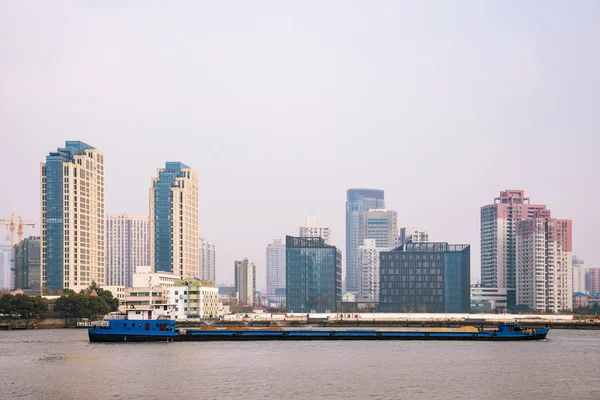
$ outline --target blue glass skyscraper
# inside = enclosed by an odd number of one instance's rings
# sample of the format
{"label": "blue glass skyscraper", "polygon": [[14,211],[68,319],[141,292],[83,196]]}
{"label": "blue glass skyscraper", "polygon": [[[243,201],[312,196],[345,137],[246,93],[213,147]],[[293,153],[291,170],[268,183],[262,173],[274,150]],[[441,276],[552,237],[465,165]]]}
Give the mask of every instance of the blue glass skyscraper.
{"label": "blue glass skyscraper", "polygon": [[358,261],[358,247],[363,245],[364,235],[361,225],[362,212],[371,209],[385,209],[384,191],[376,189],[350,189],[347,191],[346,212],[346,291],[353,292],[358,292],[360,279],[360,267]]}

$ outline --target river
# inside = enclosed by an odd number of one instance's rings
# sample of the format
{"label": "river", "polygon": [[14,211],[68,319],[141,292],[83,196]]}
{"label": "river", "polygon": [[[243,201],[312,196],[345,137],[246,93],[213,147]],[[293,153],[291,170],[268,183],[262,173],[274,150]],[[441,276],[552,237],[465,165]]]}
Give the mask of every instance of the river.
{"label": "river", "polygon": [[286,399],[349,399],[600,399],[600,331],[566,330],[553,330],[544,342],[446,342],[410,341],[222,342],[90,344],[85,329],[57,330],[0,331],[0,399]]}

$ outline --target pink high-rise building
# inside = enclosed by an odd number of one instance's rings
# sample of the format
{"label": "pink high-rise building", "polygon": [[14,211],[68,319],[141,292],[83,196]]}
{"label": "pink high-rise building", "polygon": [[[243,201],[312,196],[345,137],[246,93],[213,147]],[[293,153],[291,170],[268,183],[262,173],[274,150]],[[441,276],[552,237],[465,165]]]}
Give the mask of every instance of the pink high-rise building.
{"label": "pink high-rise building", "polygon": [[[516,233],[517,223],[522,220],[534,217],[537,212],[547,209],[545,205],[536,205],[530,204],[530,199],[524,196],[524,190],[508,190],[500,192],[500,197],[495,198],[493,204],[481,206],[481,287],[488,287],[505,288],[512,293],[514,303],[514,291],[516,287]],[[511,296],[509,292],[509,304]]]}
{"label": "pink high-rise building", "polygon": [[538,311],[551,312],[555,313],[572,308],[572,221],[552,218],[549,210],[539,210],[533,217],[517,222],[516,231],[516,259],[517,263],[516,286],[517,290],[516,297],[517,304],[525,304]]}

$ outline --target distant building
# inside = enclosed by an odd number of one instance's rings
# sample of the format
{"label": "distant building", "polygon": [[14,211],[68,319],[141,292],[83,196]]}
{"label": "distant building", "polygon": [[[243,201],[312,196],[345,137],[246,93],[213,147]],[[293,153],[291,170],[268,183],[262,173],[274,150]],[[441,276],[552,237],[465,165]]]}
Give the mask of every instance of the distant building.
{"label": "distant building", "polygon": [[405,227],[399,228],[399,233],[396,239],[395,246],[393,247],[397,247],[408,243],[427,242],[429,241],[428,233],[427,230],[418,230],[411,228]]}
{"label": "distant building", "polygon": [[184,279],[184,278],[197,275],[199,267],[198,202],[198,174],[195,170],[180,162],[166,162],[165,168],[158,169],[158,176],[153,178],[150,190],[150,265],[154,271],[172,272]]}
{"label": "distant building", "polygon": [[16,289],[22,289],[26,295],[41,295],[40,287],[41,275],[40,265],[41,259],[41,238],[38,236],[32,236],[24,239],[21,243],[15,245],[14,250],[16,256],[13,261],[14,281],[13,287]]}
{"label": "distant building", "polygon": [[336,312],[338,305],[342,300],[342,265],[341,252],[335,246],[327,245],[323,238],[296,237],[286,236],[286,312]]}
{"label": "distant building", "polygon": [[219,314],[219,301],[218,288],[214,287],[210,281],[197,280],[191,279],[180,280],[175,282],[174,286],[168,289],[169,297],[169,304],[175,305],[175,314],[177,319],[199,318],[203,319],[208,318],[217,318]]}
{"label": "distant building", "polygon": [[470,245],[450,244],[443,242],[428,242],[426,243],[410,243],[387,252],[382,252],[380,258],[380,294],[379,307],[381,312],[443,312],[466,313],[470,311]]}
{"label": "distant building", "polygon": [[577,255],[573,255],[572,260],[572,293],[581,292],[586,293],[586,272],[585,268],[584,261],[579,259]]}
{"label": "distant building", "polygon": [[572,299],[573,303],[573,309],[584,307],[588,307],[589,305],[588,295],[586,293],[578,292],[574,292],[573,295]]}
{"label": "distant building", "polygon": [[0,289],[15,289],[11,286],[14,286],[14,280],[13,275],[11,271],[12,267],[11,261],[12,255],[10,245],[6,244],[7,245],[0,245]]}
{"label": "distant building", "polygon": [[318,225],[317,218],[314,216],[307,216],[304,225],[300,226],[299,233],[300,237],[320,237],[324,239],[327,244],[331,243],[331,229],[328,227]]}
{"label": "distant building", "polygon": [[379,301],[380,285],[380,253],[383,251],[389,251],[389,247],[376,247],[376,239],[365,239],[363,246],[359,246],[359,263],[361,270],[361,279],[358,299],[361,301],[366,301],[375,302]]}
{"label": "distant building", "polygon": [[481,235],[481,286],[493,288],[508,288],[509,306],[514,304],[516,285],[516,270],[517,266],[516,251],[516,233],[517,223],[522,220],[533,217],[538,211],[547,209],[545,205],[536,205],[530,204],[530,199],[524,195],[524,190],[508,190],[500,192],[500,197],[495,198],[493,204],[482,206],[480,215],[481,221],[480,231]]}
{"label": "distant building", "polygon": [[216,281],[216,249],[215,244],[210,242],[204,238],[200,238],[199,248],[200,252],[200,258],[199,256],[200,263],[199,272],[199,276],[201,280],[209,281],[215,283]]}
{"label": "distant building", "polygon": [[178,275],[167,272],[151,272],[151,266],[138,266],[132,277],[132,287],[126,288],[125,293],[125,299],[127,306],[141,306],[153,304],[168,304],[168,288],[174,286],[175,282],[181,279]]}
{"label": "distant building", "polygon": [[374,239],[375,241],[376,247],[385,248],[392,248],[398,234],[397,221],[397,213],[394,211],[383,209],[370,209],[366,211],[363,211],[360,223],[363,233],[362,237],[365,239]]}
{"label": "distant building", "polygon": [[267,245],[266,252],[266,263],[267,295],[271,297],[276,296],[281,296],[281,292],[285,297],[286,273],[286,248],[281,239],[274,239],[272,243]]}
{"label": "distant building", "polygon": [[586,271],[586,288],[588,293],[600,293],[600,268],[588,268]]}
{"label": "distant building", "polygon": [[46,156],[46,162],[41,164],[41,266],[42,274],[41,279],[43,294],[53,294],[66,288],[78,291],[89,286],[93,281],[102,286],[105,282],[105,243],[104,162],[103,153],[91,146],[79,141],[67,141],[64,148],[60,148]]}
{"label": "distant building", "polygon": [[470,292],[471,310],[473,312],[493,312],[497,310],[506,310],[508,305],[508,290],[505,288],[484,288],[479,285],[471,286]]}
{"label": "distant building", "polygon": [[106,285],[131,287],[134,272],[136,267],[149,265],[150,261],[149,249],[150,239],[149,216],[122,214],[113,214],[111,215],[106,215],[106,280]]}
{"label": "distant building", "polygon": [[245,258],[241,261],[235,261],[234,267],[235,283],[235,288],[240,306],[254,306],[254,294],[256,290],[256,268],[254,264],[249,262],[247,258]]}
{"label": "distant building", "polygon": [[537,311],[557,313],[566,310],[570,310],[572,306],[572,226],[571,220],[562,220],[551,218],[549,209],[537,212],[533,217],[518,222],[516,231],[517,277],[516,283],[517,289],[516,304],[525,304]]}
{"label": "distant building", "polygon": [[151,267],[147,266],[137,266],[135,272],[132,277],[132,287],[150,287],[158,285],[160,286],[169,287],[173,286],[175,282],[179,280],[178,275],[168,272],[151,272]]}
{"label": "distant building", "polygon": [[346,290],[352,292],[358,292],[360,283],[360,270],[358,253],[359,246],[363,245],[365,237],[361,224],[363,212],[372,209],[385,209],[384,191],[376,189],[350,189],[347,192],[346,213]]}
{"label": "distant building", "polygon": [[124,286],[113,285],[109,286],[106,285],[101,287],[103,290],[110,291],[113,296],[113,297],[118,299],[120,305],[125,305],[126,303],[126,289],[128,289]]}

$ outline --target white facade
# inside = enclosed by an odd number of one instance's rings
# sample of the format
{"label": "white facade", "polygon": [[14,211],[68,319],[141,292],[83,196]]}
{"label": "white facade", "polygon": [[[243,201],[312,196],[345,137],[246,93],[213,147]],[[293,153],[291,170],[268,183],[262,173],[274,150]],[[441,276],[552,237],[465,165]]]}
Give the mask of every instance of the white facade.
{"label": "white facade", "polygon": [[371,209],[362,213],[362,217],[360,221],[360,228],[363,230],[363,239],[376,239],[376,247],[387,248],[392,248],[398,235],[397,218],[397,213],[394,211],[383,209]]}
{"label": "white facade", "polygon": [[[55,215],[56,199],[47,198],[47,193],[56,190],[56,176],[47,176],[47,172],[54,172],[55,163],[40,163],[41,180],[40,185],[41,199],[40,203],[41,237],[41,274],[42,290],[44,294],[67,288],[77,291],[87,288],[93,281],[102,286],[105,282],[105,236],[104,157],[102,152],[81,142],[67,142],[66,147],[52,153],[46,158],[61,160],[63,170],[59,180],[62,187],[62,213]],[[48,244],[51,237],[56,248],[48,249]],[[62,240],[53,236],[57,231],[62,233]],[[52,213],[53,217],[47,217],[47,213]],[[62,267],[62,271],[58,271],[57,267]],[[61,225],[61,229],[55,229]]]}
{"label": "white facade", "polygon": [[113,297],[118,299],[120,304],[122,304],[125,302],[126,294],[126,287],[124,286],[108,286],[106,285],[101,287],[104,290],[110,291],[113,296]]}
{"label": "white facade", "polygon": [[10,245],[0,245],[0,289],[12,289],[14,285],[12,277],[11,267],[12,269],[11,260],[11,256]]}
{"label": "white facade", "polygon": [[586,293],[586,273],[585,266],[583,260],[578,259],[575,254],[572,259],[572,292],[576,293],[577,292]]}
{"label": "white facade", "polygon": [[308,216],[305,220],[305,224],[301,226],[300,225],[299,234],[300,237],[319,237],[325,240],[327,244],[331,244],[331,229],[328,227],[318,225],[317,218],[314,216]]}
{"label": "white facade", "polygon": [[168,288],[168,294],[169,304],[175,305],[175,311],[176,319],[201,318],[218,318],[221,307],[218,294],[218,288],[210,286],[204,286],[193,284],[189,286],[181,285],[179,285]]}
{"label": "white facade", "polygon": [[206,280],[211,282],[214,284],[216,281],[216,249],[215,244],[210,242],[203,238],[200,238],[199,247],[200,254],[199,259],[200,263],[199,268],[199,275],[198,275],[201,280]]}
{"label": "white facade", "polygon": [[148,216],[121,214],[116,215],[106,215],[106,284],[130,287],[132,286],[133,275],[137,266],[145,266],[150,263],[149,254],[149,239],[150,233]]}
{"label": "white facade", "polygon": [[424,242],[428,242],[428,234],[427,230],[418,230],[411,228],[407,227],[403,227],[399,229],[399,233],[395,241],[394,247],[397,247],[409,243]]}
{"label": "white facade", "polygon": [[267,296],[276,296],[278,291],[281,293],[282,289],[284,290],[286,286],[286,247],[284,242],[283,244],[281,239],[274,239],[272,243],[268,244],[266,250],[266,268],[267,290]]}
{"label": "white facade", "polygon": [[377,302],[379,301],[380,279],[380,255],[381,251],[388,251],[388,248],[381,248],[376,246],[376,239],[365,239],[363,246],[360,246],[358,251],[359,259],[359,265],[361,273],[361,277],[359,291],[359,297],[360,301],[370,301]]}
{"label": "white facade", "polygon": [[525,304],[535,310],[555,313],[572,308],[572,272],[571,235],[570,221],[554,219],[549,217],[549,211],[545,211],[548,215],[520,221],[517,226],[517,246],[516,251],[517,257],[517,285],[516,298],[517,304]]}
{"label": "white facade", "polygon": [[[198,185],[198,172],[184,164],[177,162],[166,162],[166,168],[158,168],[158,176],[153,178],[150,190],[150,264],[153,270],[172,272],[178,275],[181,279],[196,276],[199,268],[199,244]],[[157,240],[161,243],[169,243],[170,251],[156,252]],[[169,187],[170,195],[165,194],[156,188],[164,186]],[[168,223],[173,225],[167,229],[163,226]],[[164,218],[163,225],[160,225],[160,218]],[[163,203],[157,206],[156,201]],[[157,258],[159,254],[162,254],[161,258]],[[168,219],[164,216],[168,213]]]}
{"label": "white facade", "polygon": [[140,267],[136,267],[136,271],[132,277],[132,287],[150,287],[158,285],[160,286],[169,287],[173,286],[175,282],[180,279],[178,275],[166,272],[156,272],[152,273],[149,266],[142,266]]}
{"label": "white facade", "polygon": [[508,288],[490,288],[478,286],[472,286],[470,290],[471,308],[472,311],[477,311],[482,310],[491,312],[497,309],[506,309],[508,304]]}

